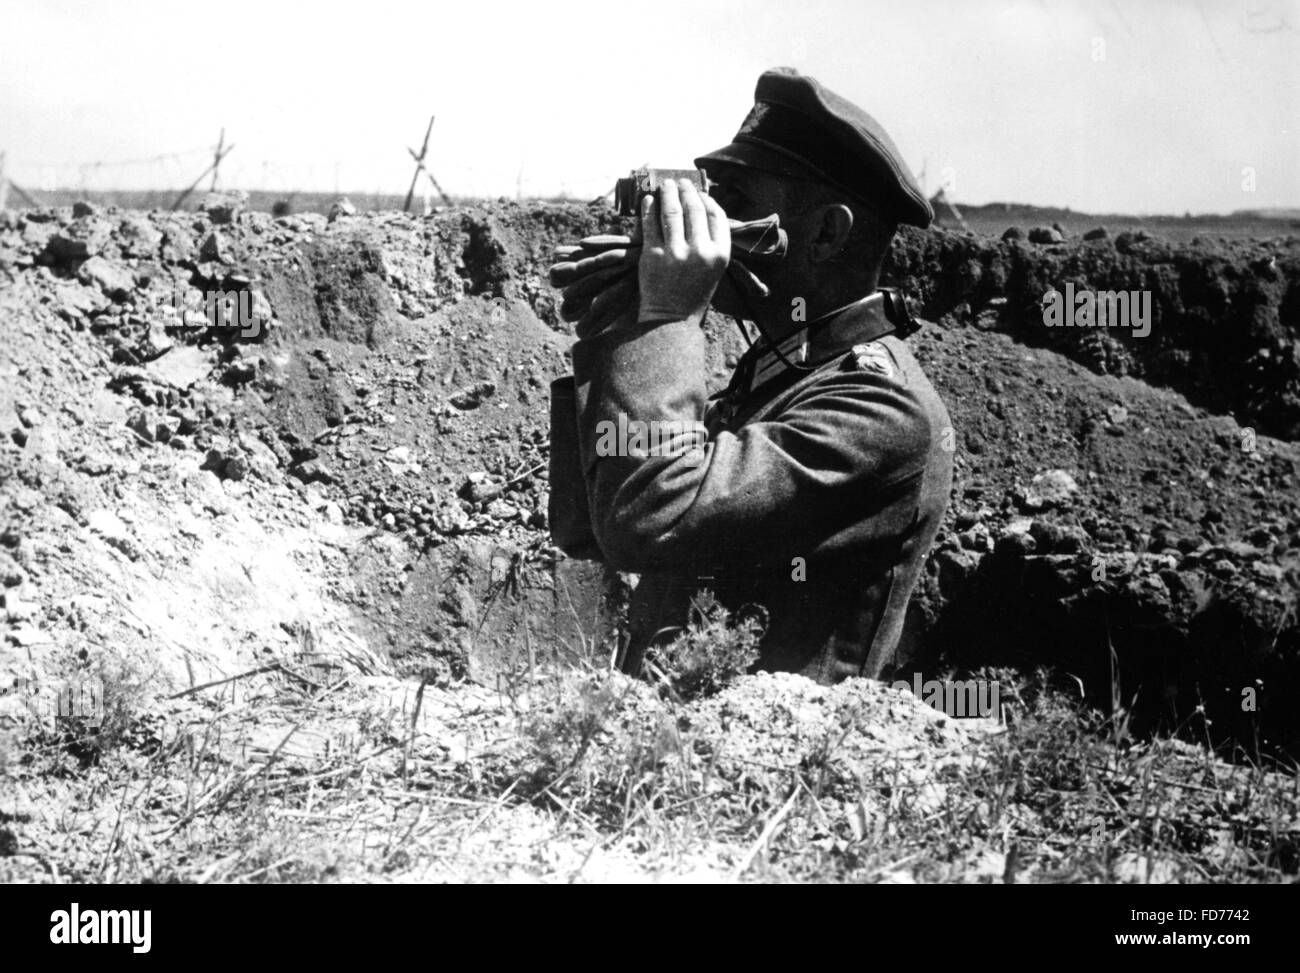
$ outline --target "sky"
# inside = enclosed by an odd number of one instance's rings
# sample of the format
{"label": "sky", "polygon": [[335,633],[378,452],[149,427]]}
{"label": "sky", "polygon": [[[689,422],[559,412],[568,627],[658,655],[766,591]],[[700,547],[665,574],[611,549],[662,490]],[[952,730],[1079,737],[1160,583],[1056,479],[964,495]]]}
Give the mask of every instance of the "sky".
{"label": "sky", "polygon": [[167,188],[187,186],[208,164],[221,128],[234,148],[221,167],[221,185],[276,191],[405,192],[413,170],[407,147],[419,148],[430,114],[435,116],[427,161],[442,187],[454,195],[596,197],[636,165],[679,167],[730,140],[749,107],[758,75],[770,66],[792,65],[862,106],[885,126],[928,193],[943,185],[958,203],[1025,202],[1095,212],[1178,213],[1300,205],[1300,0],[783,0],[668,0],[621,3],[614,0],[310,3],[234,0],[213,4],[115,0],[0,0],[0,142],[10,177],[26,187]]}

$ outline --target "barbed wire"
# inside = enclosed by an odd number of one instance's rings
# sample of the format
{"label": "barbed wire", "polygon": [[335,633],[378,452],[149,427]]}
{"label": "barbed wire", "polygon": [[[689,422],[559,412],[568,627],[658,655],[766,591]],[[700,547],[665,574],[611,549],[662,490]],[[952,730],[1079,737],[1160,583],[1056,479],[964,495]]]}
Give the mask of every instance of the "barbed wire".
{"label": "barbed wire", "polygon": [[202,146],[194,148],[165,152],[150,156],[131,159],[105,160],[90,162],[79,161],[67,162],[34,161],[10,155],[11,165],[39,168],[70,169],[111,168],[119,168],[179,161],[185,158],[202,154],[211,156],[213,150],[212,146]]}

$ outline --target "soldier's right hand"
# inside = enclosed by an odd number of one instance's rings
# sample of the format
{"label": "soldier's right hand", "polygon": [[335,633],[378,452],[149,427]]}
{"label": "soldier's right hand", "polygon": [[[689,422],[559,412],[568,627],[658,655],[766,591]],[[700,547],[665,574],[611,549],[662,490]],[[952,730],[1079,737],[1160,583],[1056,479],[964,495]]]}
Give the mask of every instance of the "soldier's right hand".
{"label": "soldier's right hand", "polygon": [[639,264],[640,304],[638,322],[645,324],[702,317],[730,259],[731,237],[726,214],[715,200],[701,194],[689,180],[680,180],[680,186],[670,180],[664,184],[657,199],[648,195],[643,202],[641,223],[644,239]]}

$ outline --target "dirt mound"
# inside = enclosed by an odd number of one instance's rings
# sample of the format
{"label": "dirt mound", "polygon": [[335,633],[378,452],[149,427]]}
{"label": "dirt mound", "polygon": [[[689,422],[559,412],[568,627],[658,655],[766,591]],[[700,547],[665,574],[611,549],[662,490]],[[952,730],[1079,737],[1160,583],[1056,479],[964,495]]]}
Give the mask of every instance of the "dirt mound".
{"label": "dirt mound", "polygon": [[[600,639],[608,582],[592,567],[557,559],[546,532],[546,384],[564,369],[569,339],[544,276],[552,246],[618,225],[604,207],[501,205],[413,216],[274,217],[217,206],[187,214],[49,211],[0,215],[0,262],[9,332],[0,459],[6,471],[4,566],[9,645],[75,659],[99,646],[133,641],[185,687],[256,661],[274,628],[273,655],[319,648],[443,680],[468,673],[485,682],[540,653],[590,652]],[[917,600],[928,635],[917,664],[1058,661],[1107,698],[1113,649],[1126,698],[1141,687],[1151,716],[1208,718],[1240,737],[1263,723],[1271,740],[1294,743],[1300,724],[1284,701],[1297,680],[1300,511],[1296,342],[1300,267],[1290,243],[1183,246],[1134,239],[1040,246],[939,232],[901,236],[890,269],[938,322],[912,340],[952,411],[959,444],[954,504]],[[1149,338],[1042,326],[1042,293],[1069,282],[1096,289],[1152,289],[1158,312]],[[166,623],[131,627],[118,604],[61,607],[119,575],[134,601],[148,603],[162,577]],[[716,381],[737,349],[727,321],[709,323]],[[211,641],[200,673],[186,647],[190,609]],[[1258,690],[1258,713],[1241,711],[1242,689]],[[189,585],[213,592],[187,607]],[[293,609],[280,583],[303,589]]]}
{"label": "dirt mound", "polygon": [[[943,230],[925,232],[903,228],[884,273],[918,300],[926,316],[937,320],[948,314],[984,330],[1000,330],[1029,345],[1054,349],[1102,374],[1130,375],[1179,392],[1211,412],[1235,415],[1240,423],[1285,439],[1300,439],[1300,238],[1292,236],[1257,242],[1202,240],[1177,245],[1139,231],[1091,240],[1038,245],[1019,239],[1002,240]],[[1124,328],[1046,327],[1042,311],[1043,296],[1051,289],[1064,293],[1068,285],[1079,291],[1150,291],[1153,315],[1149,334],[1141,338]]]}
{"label": "dirt mound", "polygon": [[[1140,689],[1144,717],[1227,732],[1249,739],[1262,718],[1272,743],[1297,744],[1289,703],[1297,687],[1297,593],[1300,589],[1300,450],[1294,444],[1246,434],[1233,420],[1196,410],[1182,396],[1127,377],[1098,376],[1056,353],[955,323],[923,329],[911,340],[950,410],[958,438],[952,507],[914,602],[932,622],[923,667],[947,661],[968,664],[1055,664],[1081,677],[1094,700],[1110,705],[1113,653],[1126,701]],[[1243,710],[1245,689],[1250,689],[1258,706]]]}

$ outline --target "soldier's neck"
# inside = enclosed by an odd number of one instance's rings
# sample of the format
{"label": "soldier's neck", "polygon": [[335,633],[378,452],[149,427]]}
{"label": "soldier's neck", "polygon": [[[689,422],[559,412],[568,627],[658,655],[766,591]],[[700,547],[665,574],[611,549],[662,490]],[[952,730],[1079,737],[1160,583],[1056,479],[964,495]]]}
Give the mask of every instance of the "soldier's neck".
{"label": "soldier's neck", "polygon": [[784,300],[776,299],[757,318],[763,332],[774,341],[801,330],[826,317],[852,306],[878,290],[874,279],[869,286],[836,289],[805,298],[799,295],[790,296]]}

